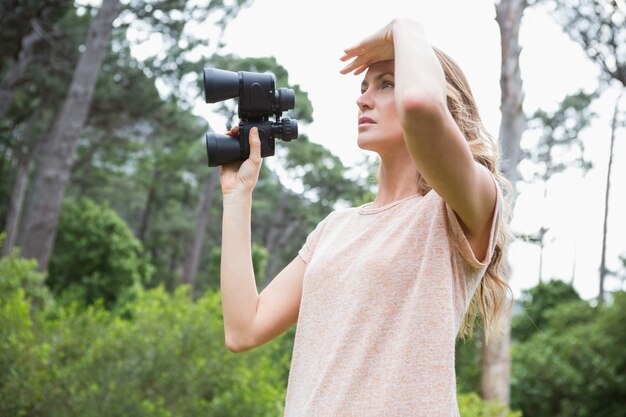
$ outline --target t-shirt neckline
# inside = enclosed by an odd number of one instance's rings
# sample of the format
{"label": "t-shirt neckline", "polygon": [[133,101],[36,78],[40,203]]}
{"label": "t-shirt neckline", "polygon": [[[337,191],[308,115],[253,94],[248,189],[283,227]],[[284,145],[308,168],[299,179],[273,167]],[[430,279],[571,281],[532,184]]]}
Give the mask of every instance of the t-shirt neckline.
{"label": "t-shirt neckline", "polygon": [[363,205],[358,208],[358,213],[363,214],[373,214],[388,210],[389,209],[394,207],[403,202],[420,197],[423,197],[419,194],[415,194],[417,195],[412,195],[390,203],[381,207],[375,208],[370,207],[374,202],[367,203]]}

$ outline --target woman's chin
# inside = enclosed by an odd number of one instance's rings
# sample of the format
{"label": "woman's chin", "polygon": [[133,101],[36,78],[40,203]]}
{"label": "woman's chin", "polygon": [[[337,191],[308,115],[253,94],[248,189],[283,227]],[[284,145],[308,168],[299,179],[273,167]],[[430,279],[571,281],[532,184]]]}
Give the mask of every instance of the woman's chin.
{"label": "woman's chin", "polygon": [[367,151],[377,152],[378,151],[376,150],[380,148],[380,144],[379,141],[374,140],[360,136],[357,139],[357,144],[360,149]]}

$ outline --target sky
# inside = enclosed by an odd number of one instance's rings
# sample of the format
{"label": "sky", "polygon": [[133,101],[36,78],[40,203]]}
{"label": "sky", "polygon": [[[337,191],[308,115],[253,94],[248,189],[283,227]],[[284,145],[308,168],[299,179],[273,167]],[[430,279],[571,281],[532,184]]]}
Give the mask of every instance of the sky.
{"label": "sky", "polygon": [[[246,57],[276,56],[278,62],[288,70],[290,83],[300,85],[308,94],[314,108],[314,123],[299,128],[312,140],[327,147],[350,167],[366,155],[356,146],[357,124],[357,100],[362,76],[338,74],[344,64],[338,60],[344,48],[351,46],[382,27],[395,17],[409,17],[421,22],[431,43],[445,51],[457,61],[468,78],[487,129],[497,136],[500,122],[500,36],[493,2],[452,0],[427,1],[387,0],[383,2],[349,0],[337,1],[302,1],[256,0],[252,6],[242,11],[224,33],[224,52]],[[574,170],[554,177],[547,185],[547,199],[543,199],[543,186],[522,184],[512,225],[515,232],[531,234],[543,224],[550,227],[548,243],[544,251],[543,280],[555,278],[573,282],[583,299],[597,297],[604,207],[604,196],[608,157],[612,111],[618,91],[609,88],[592,105],[598,115],[591,127],[582,133],[587,157],[595,166],[586,176]],[[526,10],[520,36],[523,50],[520,59],[525,92],[524,110],[529,115],[539,108],[554,110],[565,96],[581,89],[590,92],[598,89],[598,69],[586,57],[581,48],[567,37],[544,9],[534,8]],[[626,178],[626,140],[623,128],[615,146],[609,219],[607,266],[617,270],[619,254],[626,254],[626,240],[622,237],[626,229],[626,201],[623,197]],[[536,245],[517,241],[511,246],[510,259],[513,271],[510,283],[517,298],[524,289],[537,285],[539,277],[539,251]],[[194,112],[210,120],[213,107],[199,99]],[[614,289],[621,285],[616,279],[608,279],[607,288]],[[286,145],[279,142],[278,146],[297,146],[297,140]],[[621,107],[626,109],[626,99]]]}

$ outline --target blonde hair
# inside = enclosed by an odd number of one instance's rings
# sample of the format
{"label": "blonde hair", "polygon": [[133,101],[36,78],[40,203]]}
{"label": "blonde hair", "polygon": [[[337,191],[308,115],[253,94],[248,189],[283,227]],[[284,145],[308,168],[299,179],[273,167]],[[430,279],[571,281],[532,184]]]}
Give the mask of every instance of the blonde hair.
{"label": "blonde hair", "polygon": [[[504,329],[499,326],[501,315],[506,313],[504,309],[512,300],[512,292],[505,277],[508,272],[508,265],[503,256],[512,238],[509,222],[511,210],[510,199],[512,188],[510,183],[499,170],[500,157],[499,144],[486,130],[481,120],[476,103],[466,78],[459,66],[448,56],[437,48],[432,47],[443,68],[447,84],[447,106],[457,124],[466,138],[475,160],[487,168],[494,175],[503,193],[504,199],[499,226],[495,236],[495,249],[490,263],[474,295],[460,326],[459,333],[463,338],[472,337],[478,313],[480,312],[486,344],[494,336],[501,336]],[[427,193],[432,188],[421,178],[419,186],[420,195]],[[511,299],[507,299],[507,294],[511,295]]]}

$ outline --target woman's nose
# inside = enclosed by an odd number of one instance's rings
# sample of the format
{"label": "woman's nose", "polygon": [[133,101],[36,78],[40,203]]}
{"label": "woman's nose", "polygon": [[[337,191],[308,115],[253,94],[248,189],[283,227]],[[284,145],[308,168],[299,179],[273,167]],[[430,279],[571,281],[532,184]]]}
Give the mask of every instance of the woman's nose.
{"label": "woman's nose", "polygon": [[370,95],[367,90],[363,93],[357,98],[356,103],[359,109],[363,110],[364,109],[370,109],[374,106],[373,105]]}

